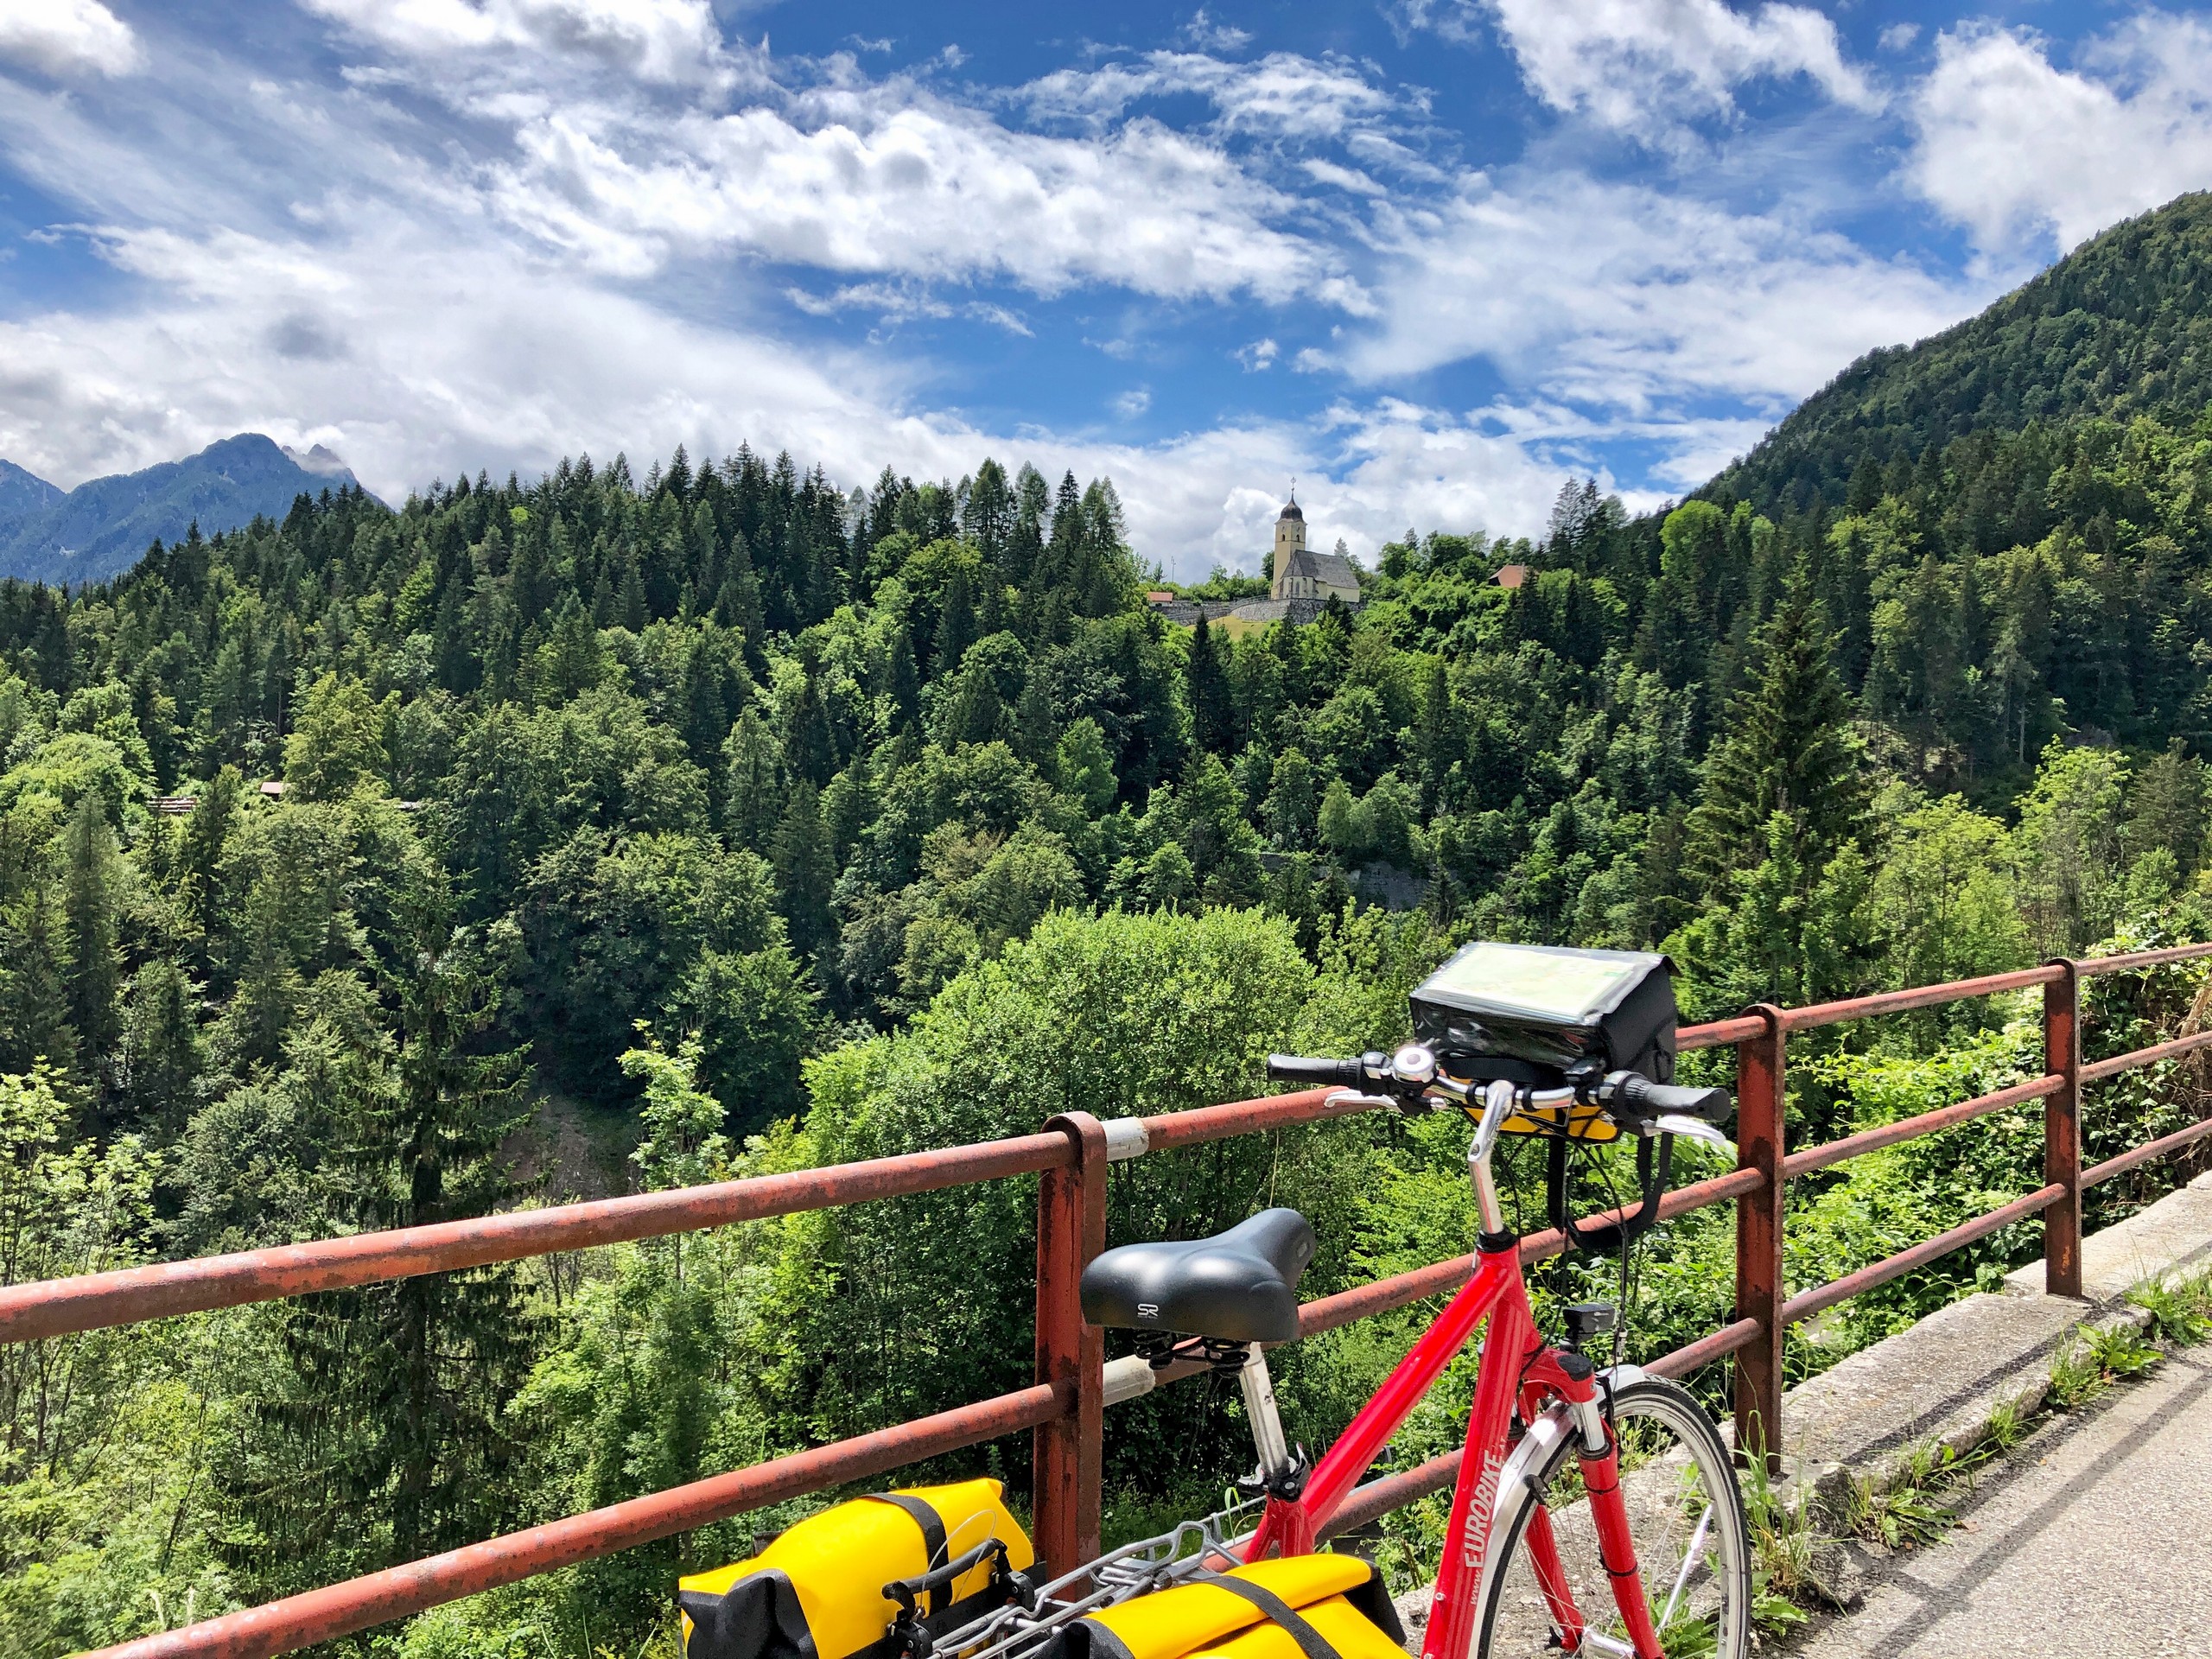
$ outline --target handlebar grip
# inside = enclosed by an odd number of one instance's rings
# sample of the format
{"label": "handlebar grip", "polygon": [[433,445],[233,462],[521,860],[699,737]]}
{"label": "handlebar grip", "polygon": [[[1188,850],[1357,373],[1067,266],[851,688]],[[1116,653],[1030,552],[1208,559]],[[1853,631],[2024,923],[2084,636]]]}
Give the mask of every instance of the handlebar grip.
{"label": "handlebar grip", "polygon": [[1657,1084],[1637,1073],[1618,1073],[1613,1096],[1622,1116],[1640,1121],[1664,1114],[1679,1114],[1716,1125],[1725,1122],[1733,1108],[1730,1090],[1721,1086],[1705,1088]]}
{"label": "handlebar grip", "polygon": [[1357,1088],[1363,1086],[1367,1080],[1361,1060],[1293,1056],[1270,1053],[1267,1064],[1267,1074],[1270,1078],[1327,1086]]}

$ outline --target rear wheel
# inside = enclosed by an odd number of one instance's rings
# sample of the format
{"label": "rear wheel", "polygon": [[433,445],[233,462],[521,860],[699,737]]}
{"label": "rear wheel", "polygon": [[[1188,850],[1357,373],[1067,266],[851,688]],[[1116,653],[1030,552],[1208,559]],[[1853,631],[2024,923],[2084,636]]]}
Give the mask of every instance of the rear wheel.
{"label": "rear wheel", "polygon": [[[1667,1659],[1743,1659],[1751,1633],[1751,1579],[1747,1528],[1732,1466],[1718,1433],[1691,1395],[1664,1379],[1640,1376],[1614,1391],[1613,1413],[1621,1463],[1621,1489],[1646,1599]],[[1501,1497],[1491,1545],[1503,1560],[1477,1625],[1474,1659],[1534,1659],[1561,1651],[1562,1636],[1535,1569],[1529,1535],[1540,1508],[1548,1524],[1572,1604],[1587,1624],[1580,1645],[1566,1651],[1602,1655],[1634,1655],[1599,1548],[1573,1433],[1568,1433],[1530,1483]]]}

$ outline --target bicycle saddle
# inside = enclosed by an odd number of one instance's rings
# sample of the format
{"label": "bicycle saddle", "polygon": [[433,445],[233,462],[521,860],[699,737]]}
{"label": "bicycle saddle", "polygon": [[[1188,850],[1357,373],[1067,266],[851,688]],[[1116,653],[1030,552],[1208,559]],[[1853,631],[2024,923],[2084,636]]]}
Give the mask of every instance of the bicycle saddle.
{"label": "bicycle saddle", "polygon": [[1105,1251],[1084,1268],[1079,1285],[1084,1319],[1100,1326],[1157,1331],[1236,1342],[1284,1343],[1299,1336],[1296,1287],[1315,1251],[1315,1234],[1304,1217],[1290,1208],[1274,1208],[1262,1212],[1219,1234],[1193,1241],[1141,1243]]}

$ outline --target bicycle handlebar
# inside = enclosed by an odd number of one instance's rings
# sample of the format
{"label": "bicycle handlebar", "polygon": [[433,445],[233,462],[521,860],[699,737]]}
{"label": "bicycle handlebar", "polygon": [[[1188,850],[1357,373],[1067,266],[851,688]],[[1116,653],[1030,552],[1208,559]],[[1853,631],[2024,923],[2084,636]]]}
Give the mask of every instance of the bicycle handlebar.
{"label": "bicycle handlebar", "polygon": [[1352,1058],[1314,1058],[1277,1053],[1268,1055],[1266,1074],[1272,1079],[1300,1082],[1325,1086],[1362,1088],[1370,1082],[1369,1065],[1371,1061],[1379,1071],[1385,1058],[1379,1052]]}
{"label": "bicycle handlebar", "polygon": [[1733,1106],[1729,1090],[1724,1087],[1702,1088],[1658,1084],[1636,1072],[1616,1072],[1607,1078],[1604,1099],[1609,1110],[1626,1122],[1643,1123],[1666,1114],[1687,1116],[1716,1126],[1725,1122]]}

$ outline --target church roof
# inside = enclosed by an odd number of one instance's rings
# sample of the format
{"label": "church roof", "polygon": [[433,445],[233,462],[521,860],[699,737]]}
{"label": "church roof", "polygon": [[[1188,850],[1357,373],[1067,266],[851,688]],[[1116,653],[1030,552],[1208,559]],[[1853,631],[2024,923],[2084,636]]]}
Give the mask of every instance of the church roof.
{"label": "church roof", "polygon": [[1286,520],[1293,520],[1302,522],[1304,517],[1302,511],[1294,499],[1286,505],[1279,515],[1278,523]]}
{"label": "church roof", "polygon": [[1320,553],[1310,549],[1294,550],[1288,556],[1283,575],[1305,576],[1313,579],[1324,587],[1342,588],[1357,593],[1358,587],[1357,575],[1347,558],[1334,553]]}

